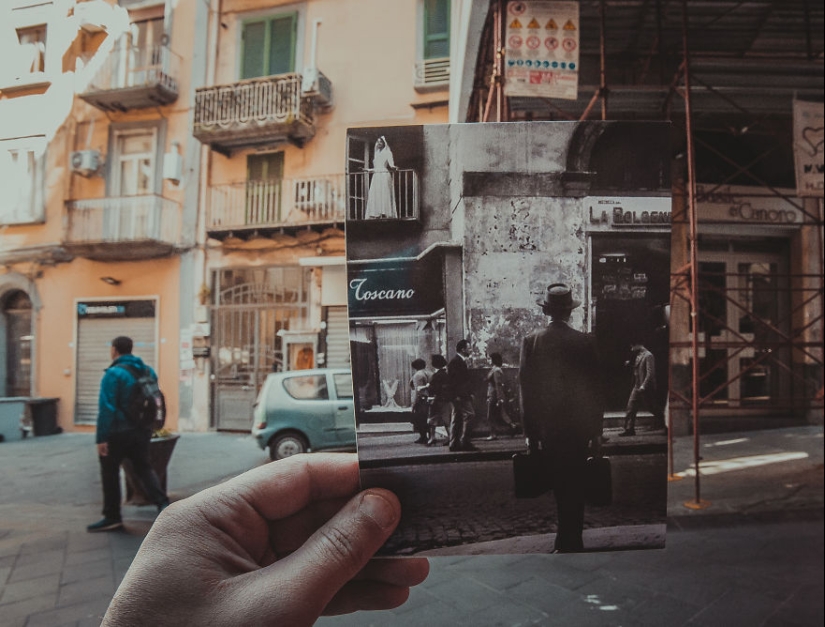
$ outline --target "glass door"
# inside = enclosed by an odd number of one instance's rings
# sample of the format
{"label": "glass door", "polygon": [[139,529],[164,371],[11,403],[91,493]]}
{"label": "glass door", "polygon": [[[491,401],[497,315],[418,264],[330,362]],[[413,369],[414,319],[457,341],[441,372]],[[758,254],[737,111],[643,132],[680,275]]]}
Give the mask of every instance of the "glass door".
{"label": "glass door", "polygon": [[702,252],[699,270],[700,292],[700,395],[716,405],[738,408],[768,407],[778,405],[787,397],[790,383],[790,315],[787,262],[784,256],[774,253],[740,252],[735,249],[725,252]]}

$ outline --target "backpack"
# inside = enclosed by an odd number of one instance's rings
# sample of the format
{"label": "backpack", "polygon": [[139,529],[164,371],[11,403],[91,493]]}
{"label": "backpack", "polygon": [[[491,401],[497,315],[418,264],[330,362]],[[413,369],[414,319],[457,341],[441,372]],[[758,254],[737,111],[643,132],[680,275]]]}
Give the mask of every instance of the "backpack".
{"label": "backpack", "polygon": [[132,388],[127,406],[124,411],[127,420],[137,427],[145,428],[155,431],[162,429],[165,423],[166,411],[165,398],[159,387],[157,379],[152,376],[151,371],[147,366],[142,372],[131,366],[119,363],[117,367],[125,369],[135,378],[135,383]]}

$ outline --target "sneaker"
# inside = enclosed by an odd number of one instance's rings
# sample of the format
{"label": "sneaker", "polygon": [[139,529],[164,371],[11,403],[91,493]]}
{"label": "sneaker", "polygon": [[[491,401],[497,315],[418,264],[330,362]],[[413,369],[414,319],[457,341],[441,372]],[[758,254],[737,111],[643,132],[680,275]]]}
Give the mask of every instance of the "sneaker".
{"label": "sneaker", "polygon": [[460,450],[465,451],[476,451],[480,450],[471,443],[467,442],[468,443],[465,443],[460,446]]}
{"label": "sneaker", "polygon": [[491,434],[485,438],[485,440],[490,441],[496,440],[498,439],[496,435],[495,434]]}
{"label": "sneaker", "polygon": [[123,528],[122,520],[118,519],[103,518],[102,520],[87,526],[87,532],[100,532],[117,530]]}

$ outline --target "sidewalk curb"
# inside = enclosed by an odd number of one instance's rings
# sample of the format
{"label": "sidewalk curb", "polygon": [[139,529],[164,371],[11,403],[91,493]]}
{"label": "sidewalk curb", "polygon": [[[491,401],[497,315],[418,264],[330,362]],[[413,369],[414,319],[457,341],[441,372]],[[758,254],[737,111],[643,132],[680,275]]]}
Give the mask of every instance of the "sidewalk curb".
{"label": "sidewalk curb", "polygon": [[712,527],[733,527],[745,525],[754,525],[770,523],[807,522],[825,520],[825,508],[821,504],[812,506],[803,506],[792,510],[778,504],[779,509],[768,509],[752,512],[723,512],[715,513],[705,512],[689,514],[668,515],[666,519],[668,532],[689,531]]}
{"label": "sidewalk curb", "polygon": [[[510,449],[494,451],[479,451],[424,454],[372,459],[361,459],[360,464],[361,469],[381,468],[412,465],[494,461],[510,460],[514,454],[526,451],[526,447],[518,447]],[[622,455],[636,455],[667,454],[667,443],[637,443],[618,446],[602,446],[602,454],[606,457],[612,457]]]}

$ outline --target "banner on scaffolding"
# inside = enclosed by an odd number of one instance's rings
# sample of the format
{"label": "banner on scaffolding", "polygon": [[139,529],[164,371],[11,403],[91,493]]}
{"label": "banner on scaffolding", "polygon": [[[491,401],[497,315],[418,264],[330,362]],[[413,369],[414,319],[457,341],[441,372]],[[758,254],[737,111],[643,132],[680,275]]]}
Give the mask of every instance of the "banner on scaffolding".
{"label": "banner on scaffolding", "polygon": [[508,96],[521,96],[575,100],[578,96],[580,26],[578,2],[509,1],[504,18],[505,24],[504,94]]}
{"label": "banner on scaffolding", "polygon": [[801,197],[823,197],[824,184],[823,157],[823,103],[794,100],[793,107],[793,122],[794,150],[797,190],[797,195]]}

